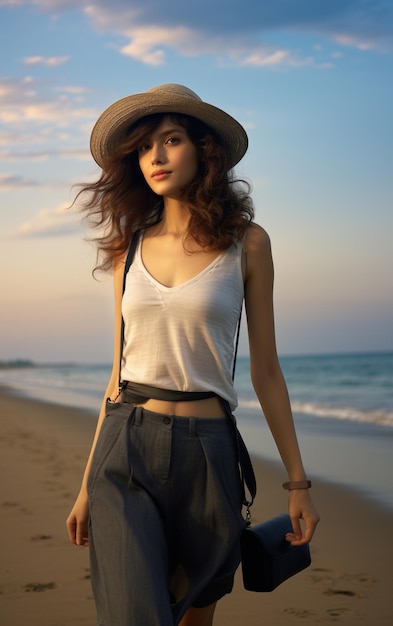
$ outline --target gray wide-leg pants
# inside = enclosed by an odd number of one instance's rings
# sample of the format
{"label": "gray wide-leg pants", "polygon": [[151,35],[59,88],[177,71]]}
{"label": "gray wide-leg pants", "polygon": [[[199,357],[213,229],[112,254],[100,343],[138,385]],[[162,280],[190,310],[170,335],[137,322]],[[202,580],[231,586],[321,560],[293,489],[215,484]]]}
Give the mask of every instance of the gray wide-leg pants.
{"label": "gray wide-leg pants", "polygon": [[240,561],[239,538],[245,523],[241,513],[242,493],[234,429],[228,418],[190,418],[170,416],[152,412],[123,403],[108,403],[107,412],[96,447],[89,478],[91,578],[96,604],[98,626],[175,626],[190,606],[207,606],[232,590],[234,573]]}

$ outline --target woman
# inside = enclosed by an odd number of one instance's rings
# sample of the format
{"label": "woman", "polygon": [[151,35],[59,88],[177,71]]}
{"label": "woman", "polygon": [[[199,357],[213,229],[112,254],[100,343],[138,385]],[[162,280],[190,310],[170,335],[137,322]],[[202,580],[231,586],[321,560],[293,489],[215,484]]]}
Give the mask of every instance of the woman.
{"label": "woman", "polygon": [[[272,300],[273,270],[268,234],[252,222],[253,211],[247,185],[233,180],[230,171],[247,150],[247,136],[240,124],[226,113],[202,101],[194,92],[180,85],[165,85],[117,101],[102,114],[91,133],[91,152],[103,171],[99,181],[84,188],[91,194],[85,208],[106,231],[98,240],[98,249],[104,256],[100,268],[113,269],[115,298],[115,341],[113,368],[80,492],[66,523],[71,541],[77,545],[90,545],[92,581],[100,626],[211,626],[216,602],[232,589],[234,573],[240,560],[239,538],[245,524],[241,512],[243,495],[231,412],[237,407],[231,372],[234,358],[234,339],[244,296],[246,306],[252,382],[289,476],[289,512],[294,530],[286,539],[293,544],[309,543],[319,519],[312,503],[294,429],[287,392],[276,354]],[[135,256],[123,284],[126,256],[132,240]],[[299,519],[305,522],[304,534]]]}

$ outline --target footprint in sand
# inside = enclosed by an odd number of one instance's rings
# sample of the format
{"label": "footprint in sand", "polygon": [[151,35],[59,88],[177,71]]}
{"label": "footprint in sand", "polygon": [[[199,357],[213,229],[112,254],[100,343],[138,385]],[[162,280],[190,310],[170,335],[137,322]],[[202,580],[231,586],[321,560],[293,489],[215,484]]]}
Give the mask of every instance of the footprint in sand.
{"label": "footprint in sand", "polygon": [[39,534],[40,535],[35,535],[31,537],[31,541],[37,542],[38,541],[44,541],[48,540],[53,538],[52,537],[51,535]]}
{"label": "footprint in sand", "polygon": [[91,577],[90,572],[90,568],[86,568],[84,569],[85,573],[82,578],[82,580],[90,580]]}
{"label": "footprint in sand", "polygon": [[14,509],[19,508],[19,513],[30,515],[31,511],[17,502],[11,501],[6,501],[1,504],[2,507],[10,509]]}
{"label": "footprint in sand", "polygon": [[23,588],[25,592],[42,592],[47,590],[51,590],[56,588],[56,584],[53,582],[45,583],[41,583],[34,582],[26,584],[21,588]]}
{"label": "footprint in sand", "polygon": [[341,573],[336,571],[322,568],[315,568],[309,573],[309,578],[312,582],[320,584],[320,590],[325,595],[332,596],[336,595],[341,596],[361,598],[365,597],[364,589],[369,587],[376,582],[372,577],[366,574]]}
{"label": "footprint in sand", "polygon": [[325,590],[324,589],[323,594],[326,595],[331,596],[338,595],[350,597],[364,597],[364,594],[345,589],[333,589],[329,588]]}
{"label": "footprint in sand", "polygon": [[343,617],[347,617],[356,614],[351,610],[347,608],[341,607],[339,608],[335,608],[327,609],[326,614],[330,617],[334,619]]}
{"label": "footprint in sand", "polygon": [[285,608],[283,612],[296,617],[303,618],[307,618],[314,617],[315,613],[306,609],[289,608]]}

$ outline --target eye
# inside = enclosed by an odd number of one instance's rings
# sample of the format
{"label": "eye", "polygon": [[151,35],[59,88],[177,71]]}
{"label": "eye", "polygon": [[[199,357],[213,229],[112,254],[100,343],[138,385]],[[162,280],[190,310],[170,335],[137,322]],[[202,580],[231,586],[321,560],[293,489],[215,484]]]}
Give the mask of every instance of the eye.
{"label": "eye", "polygon": [[175,145],[179,143],[180,142],[180,138],[175,136],[171,136],[167,138],[166,143],[170,144],[171,145]]}
{"label": "eye", "polygon": [[140,145],[137,150],[139,154],[146,152],[150,149],[150,145],[146,143],[141,145]]}

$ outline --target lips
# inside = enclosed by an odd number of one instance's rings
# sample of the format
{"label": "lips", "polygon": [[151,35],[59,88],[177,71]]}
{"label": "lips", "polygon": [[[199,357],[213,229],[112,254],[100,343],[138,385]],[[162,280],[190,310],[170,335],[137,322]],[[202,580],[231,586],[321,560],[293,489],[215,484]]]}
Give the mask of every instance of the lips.
{"label": "lips", "polygon": [[154,180],[162,180],[169,176],[171,172],[170,171],[162,170],[157,170],[153,172],[151,176]]}

